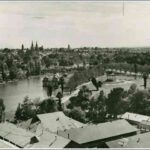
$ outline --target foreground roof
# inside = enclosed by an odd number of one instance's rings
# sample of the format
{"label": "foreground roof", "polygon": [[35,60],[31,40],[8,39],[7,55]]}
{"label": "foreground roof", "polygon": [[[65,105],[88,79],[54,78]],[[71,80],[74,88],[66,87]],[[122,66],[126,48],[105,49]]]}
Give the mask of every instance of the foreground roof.
{"label": "foreground roof", "polygon": [[111,148],[150,148],[150,132],[146,133],[140,134],[126,138],[123,138],[121,139],[108,142],[106,142],[107,146]]}
{"label": "foreground roof", "polygon": [[136,132],[138,129],[132,126],[125,120],[118,120],[111,122],[101,123],[97,125],[91,125],[78,128],[70,129],[71,130],[60,131],[59,130],[58,135],[60,135],[66,138],[68,138],[75,142],[79,144],[82,144],[98,140],[101,140],[125,134]]}
{"label": "foreground roof", "polygon": [[78,128],[84,126],[84,124],[77,121],[66,116],[65,115],[63,112],[56,112],[52,113],[49,113],[37,115],[37,116],[41,122],[43,126],[43,127],[48,129],[52,132],[57,132],[58,130],[62,130],[74,128]]}
{"label": "foreground roof", "polygon": [[18,127],[13,124],[6,122],[5,123],[1,123],[0,126],[0,137],[4,138],[5,140],[9,141],[14,144],[20,147],[25,147],[25,145],[29,143],[32,137],[36,136],[30,132],[27,131],[23,129]]}
{"label": "foreground roof", "polygon": [[25,148],[65,148],[66,145],[70,143],[71,140],[67,139],[52,133],[45,131],[44,130],[41,136],[39,136],[39,142],[32,144],[27,145]]}
{"label": "foreground roof", "polygon": [[6,148],[9,149],[7,148],[12,149],[19,149],[19,148],[8,142],[0,139],[0,148]]}
{"label": "foreground roof", "polygon": [[18,126],[24,129],[31,131],[31,132],[35,133],[40,122],[34,122],[33,124],[32,119],[28,119],[27,121],[24,121],[20,123],[18,123]]}
{"label": "foreground roof", "polygon": [[150,116],[147,116],[133,113],[127,112],[120,117],[123,119],[125,119],[138,122],[141,122],[145,120],[146,121],[150,121]]}

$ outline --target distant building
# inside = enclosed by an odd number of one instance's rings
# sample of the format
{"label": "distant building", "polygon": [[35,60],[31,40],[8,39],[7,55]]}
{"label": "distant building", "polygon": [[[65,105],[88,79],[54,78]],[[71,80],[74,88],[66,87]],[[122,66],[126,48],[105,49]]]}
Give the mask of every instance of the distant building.
{"label": "distant building", "polygon": [[117,140],[106,142],[107,147],[110,148],[150,148],[150,140],[149,142],[150,136],[150,132],[146,133],[140,134],[134,136],[123,138]]}
{"label": "distant building", "polygon": [[138,125],[139,127],[139,124],[143,121],[150,121],[150,116],[147,116],[133,113],[127,112],[121,116],[121,119],[125,119],[131,123],[132,124]]}
{"label": "distant building", "polygon": [[71,47],[68,43],[68,50],[72,49],[71,48]]}
{"label": "distant building", "polygon": [[140,122],[139,127],[142,132],[150,132],[150,121],[146,121],[144,120]]}
{"label": "distant building", "polygon": [[104,143],[113,140],[118,139],[122,137],[126,137],[134,135],[137,133],[138,129],[132,126],[125,120],[117,120],[111,122],[101,123],[97,125],[91,125],[83,127],[66,130],[62,131],[58,131],[58,135],[69,139],[80,145],[82,147],[90,148],[99,147],[106,147],[108,146]]}

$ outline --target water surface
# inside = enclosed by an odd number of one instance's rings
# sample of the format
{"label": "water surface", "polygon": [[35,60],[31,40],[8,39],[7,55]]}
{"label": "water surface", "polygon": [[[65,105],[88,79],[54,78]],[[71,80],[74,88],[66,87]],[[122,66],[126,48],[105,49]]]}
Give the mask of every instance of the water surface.
{"label": "water surface", "polygon": [[32,99],[39,97],[40,97],[41,100],[47,97],[47,95],[45,89],[43,89],[42,84],[42,82],[43,76],[40,76],[36,77],[32,77],[29,79],[25,79],[18,81],[10,83],[4,84],[5,85],[0,85],[0,98],[2,98],[4,99],[4,103],[6,107],[6,111],[14,110],[16,109],[19,102],[22,102],[25,96],[29,96]]}

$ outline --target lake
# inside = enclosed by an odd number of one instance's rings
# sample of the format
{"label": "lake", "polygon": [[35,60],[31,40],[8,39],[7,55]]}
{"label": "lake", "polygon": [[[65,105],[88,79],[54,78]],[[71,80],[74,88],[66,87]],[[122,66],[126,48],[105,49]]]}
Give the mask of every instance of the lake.
{"label": "lake", "polygon": [[6,107],[6,111],[15,110],[16,110],[17,107],[19,102],[22,102],[25,96],[29,96],[29,98],[33,99],[39,97],[40,97],[41,100],[47,97],[46,91],[42,86],[42,80],[44,76],[39,76],[35,77],[31,77],[30,79],[25,79],[18,81],[10,83],[4,84],[5,85],[0,85],[0,98],[2,98],[4,99],[4,103]]}
{"label": "lake", "polygon": [[[2,98],[4,99],[4,103],[6,107],[6,111],[16,110],[17,107],[19,102],[22,102],[25,96],[28,96],[32,99],[40,97],[41,100],[45,98],[47,98],[47,93],[45,89],[43,89],[42,84],[42,80],[44,77],[44,75],[42,76],[31,77],[30,79],[26,79],[10,83],[4,84],[5,85],[0,85],[0,98]],[[103,85],[101,89],[101,90],[105,90],[103,91],[108,94],[110,91],[112,89],[116,87],[122,87],[126,89],[126,90],[129,89],[129,88],[132,83],[136,83],[138,86],[138,88],[143,89],[143,79],[141,78],[136,79],[138,80],[134,80],[134,77],[121,76],[117,76],[117,79],[123,79],[131,81],[128,84],[128,82],[112,84],[113,83]],[[56,95],[57,91],[54,91],[53,94]],[[47,75],[50,77],[51,77],[51,75]],[[102,79],[102,75],[100,78]],[[149,84],[148,82],[148,86],[149,88]]]}

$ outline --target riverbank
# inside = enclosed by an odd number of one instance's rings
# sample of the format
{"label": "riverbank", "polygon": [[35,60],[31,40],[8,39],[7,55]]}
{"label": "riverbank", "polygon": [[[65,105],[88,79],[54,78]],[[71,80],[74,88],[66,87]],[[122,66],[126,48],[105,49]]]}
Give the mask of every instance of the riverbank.
{"label": "riverbank", "polygon": [[[123,89],[128,90],[131,85],[131,84],[136,83],[139,89],[144,89],[143,84],[143,79],[138,77],[136,80],[131,76],[116,76],[116,78],[117,80],[113,82],[105,82],[99,90],[97,92],[94,86],[91,81],[87,82],[84,83],[78,86],[77,86],[76,90],[74,90],[71,94],[69,93],[65,95],[62,99],[62,103],[64,106],[64,107],[68,104],[70,97],[74,96],[78,96],[77,95],[82,86],[85,85],[92,91],[92,97],[95,98],[98,96],[100,91],[102,90],[103,90],[106,95],[107,97],[107,95],[113,88],[120,87],[125,88]],[[36,78],[33,77],[28,80],[27,81],[28,84],[25,84],[24,87],[25,92],[26,90],[32,92],[28,95],[31,99],[32,97],[37,98],[39,93],[44,90],[42,86],[42,77]],[[6,119],[11,120],[14,116],[17,105],[16,103],[15,109],[13,109],[6,111]],[[108,76],[104,75],[102,76],[97,77],[97,81],[102,81],[102,82],[106,80]],[[10,103],[9,101],[9,106],[11,103],[11,109],[14,104],[12,100]],[[19,87],[21,87],[19,85],[17,86],[20,90],[23,89],[23,85],[20,89]],[[52,94],[55,95],[56,95],[59,89]],[[45,98],[47,97],[46,90],[45,92]],[[148,82],[148,87],[150,87],[149,83]],[[21,102],[21,99],[19,99],[19,102]],[[32,96],[30,95],[31,93],[33,94]],[[40,99],[44,99],[44,97]],[[14,90],[16,89],[14,88],[13,88]],[[12,95],[14,96],[13,93]],[[16,99],[17,101],[17,96]],[[11,85],[13,85],[12,83]],[[38,86],[38,90],[37,88]],[[4,102],[5,104],[5,101]]]}

